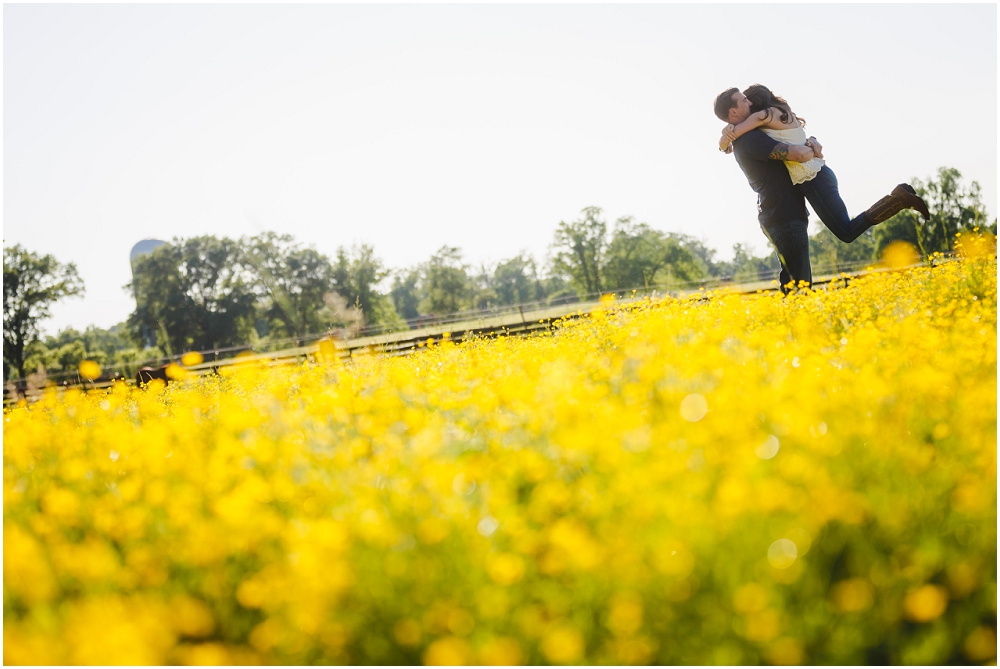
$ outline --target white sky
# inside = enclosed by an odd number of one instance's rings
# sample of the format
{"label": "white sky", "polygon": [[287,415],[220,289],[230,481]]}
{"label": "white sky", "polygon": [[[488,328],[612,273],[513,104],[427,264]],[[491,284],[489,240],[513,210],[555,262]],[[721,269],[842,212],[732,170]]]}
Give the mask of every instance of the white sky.
{"label": "white sky", "polygon": [[787,99],[821,141],[850,212],[858,213],[903,180],[930,177],[943,165],[981,183],[990,219],[997,215],[997,5],[958,5],[189,5],[3,5],[4,241],[77,263],[87,296],[58,303],[44,329],[111,325],[126,318],[135,305],[122,287],[130,280],[128,252],[138,240],[211,234],[234,237],[275,229],[332,256],[337,246],[368,242],[390,268],[422,262],[444,243],[462,248],[469,263],[500,260],[525,250],[543,259],[558,221],[575,219],[588,204],[603,207],[609,222],[628,213],[658,229],[702,237],[726,259],[737,241],[763,253],[767,245],[756,223],[755,198],[734,160],[714,148],[721,126],[710,110],[715,96],[727,87],[763,83]]}

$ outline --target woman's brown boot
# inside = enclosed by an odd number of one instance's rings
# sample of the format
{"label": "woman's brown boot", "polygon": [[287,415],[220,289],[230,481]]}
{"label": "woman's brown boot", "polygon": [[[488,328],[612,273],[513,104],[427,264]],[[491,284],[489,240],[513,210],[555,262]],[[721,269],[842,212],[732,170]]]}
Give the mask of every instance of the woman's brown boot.
{"label": "woman's brown boot", "polygon": [[873,224],[879,224],[905,209],[913,209],[919,212],[927,221],[931,217],[925,202],[918,196],[910,185],[904,183],[895,187],[889,195],[881,199],[864,212]]}

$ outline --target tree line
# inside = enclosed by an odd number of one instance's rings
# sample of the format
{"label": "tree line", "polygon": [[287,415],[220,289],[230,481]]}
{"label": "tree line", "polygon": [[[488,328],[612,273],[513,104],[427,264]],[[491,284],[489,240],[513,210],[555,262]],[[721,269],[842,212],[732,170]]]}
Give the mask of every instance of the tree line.
{"label": "tree line", "polygon": [[[134,260],[132,281],[125,286],[137,303],[127,320],[108,329],[91,326],[82,332],[70,328],[44,338],[37,328],[57,300],[83,294],[84,288],[74,265],[15,246],[4,248],[4,379],[24,378],[28,372],[71,372],[86,358],[104,365],[122,365],[127,376],[139,362],[192,350],[207,350],[296,339],[332,330],[347,338],[366,331],[403,330],[448,314],[516,305],[568,303],[606,292],[632,289],[668,291],[696,286],[706,280],[750,281],[773,278],[780,267],[774,254],[758,257],[742,244],[734,244],[732,261],[716,260],[716,251],[692,236],[663,232],[626,215],[609,226],[598,207],[586,207],[575,221],[558,223],[544,263],[525,253],[490,264],[469,265],[458,248],[444,245],[423,263],[394,270],[387,268],[369,244],[337,249],[332,257],[274,232],[236,239],[207,236],[173,240]],[[942,167],[933,179],[912,181],[932,212],[929,222],[906,210],[849,244],[840,243],[824,226],[811,236],[811,255],[815,270],[871,261],[893,240],[908,240],[923,255],[951,251],[955,233],[979,227],[996,233],[996,220],[988,227],[979,184],[964,185],[958,170]]]}

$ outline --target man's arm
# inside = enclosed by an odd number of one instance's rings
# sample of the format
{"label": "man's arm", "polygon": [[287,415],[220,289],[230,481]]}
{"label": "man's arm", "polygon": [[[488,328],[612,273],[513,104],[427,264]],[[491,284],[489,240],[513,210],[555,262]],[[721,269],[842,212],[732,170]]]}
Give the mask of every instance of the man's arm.
{"label": "man's arm", "polygon": [[[747,133],[735,141],[743,155],[759,161],[774,160],[801,162],[805,162],[822,153],[822,149],[815,138],[810,138],[809,145],[791,145],[777,141],[769,137],[759,130],[754,130]],[[819,150],[813,150],[815,146]]]}
{"label": "man's arm", "polygon": [[779,142],[772,149],[767,159],[803,163],[815,157],[815,153],[810,146],[802,145],[791,145]]}

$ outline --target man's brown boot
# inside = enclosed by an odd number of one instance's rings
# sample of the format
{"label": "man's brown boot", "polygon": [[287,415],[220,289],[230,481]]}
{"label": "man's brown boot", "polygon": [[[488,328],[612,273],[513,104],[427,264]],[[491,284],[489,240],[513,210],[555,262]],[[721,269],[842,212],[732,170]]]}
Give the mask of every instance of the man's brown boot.
{"label": "man's brown boot", "polygon": [[929,212],[925,202],[918,196],[909,184],[899,184],[889,195],[881,199],[865,212],[866,216],[875,224],[881,223],[905,209],[913,209],[919,212],[925,220],[929,220]]}

